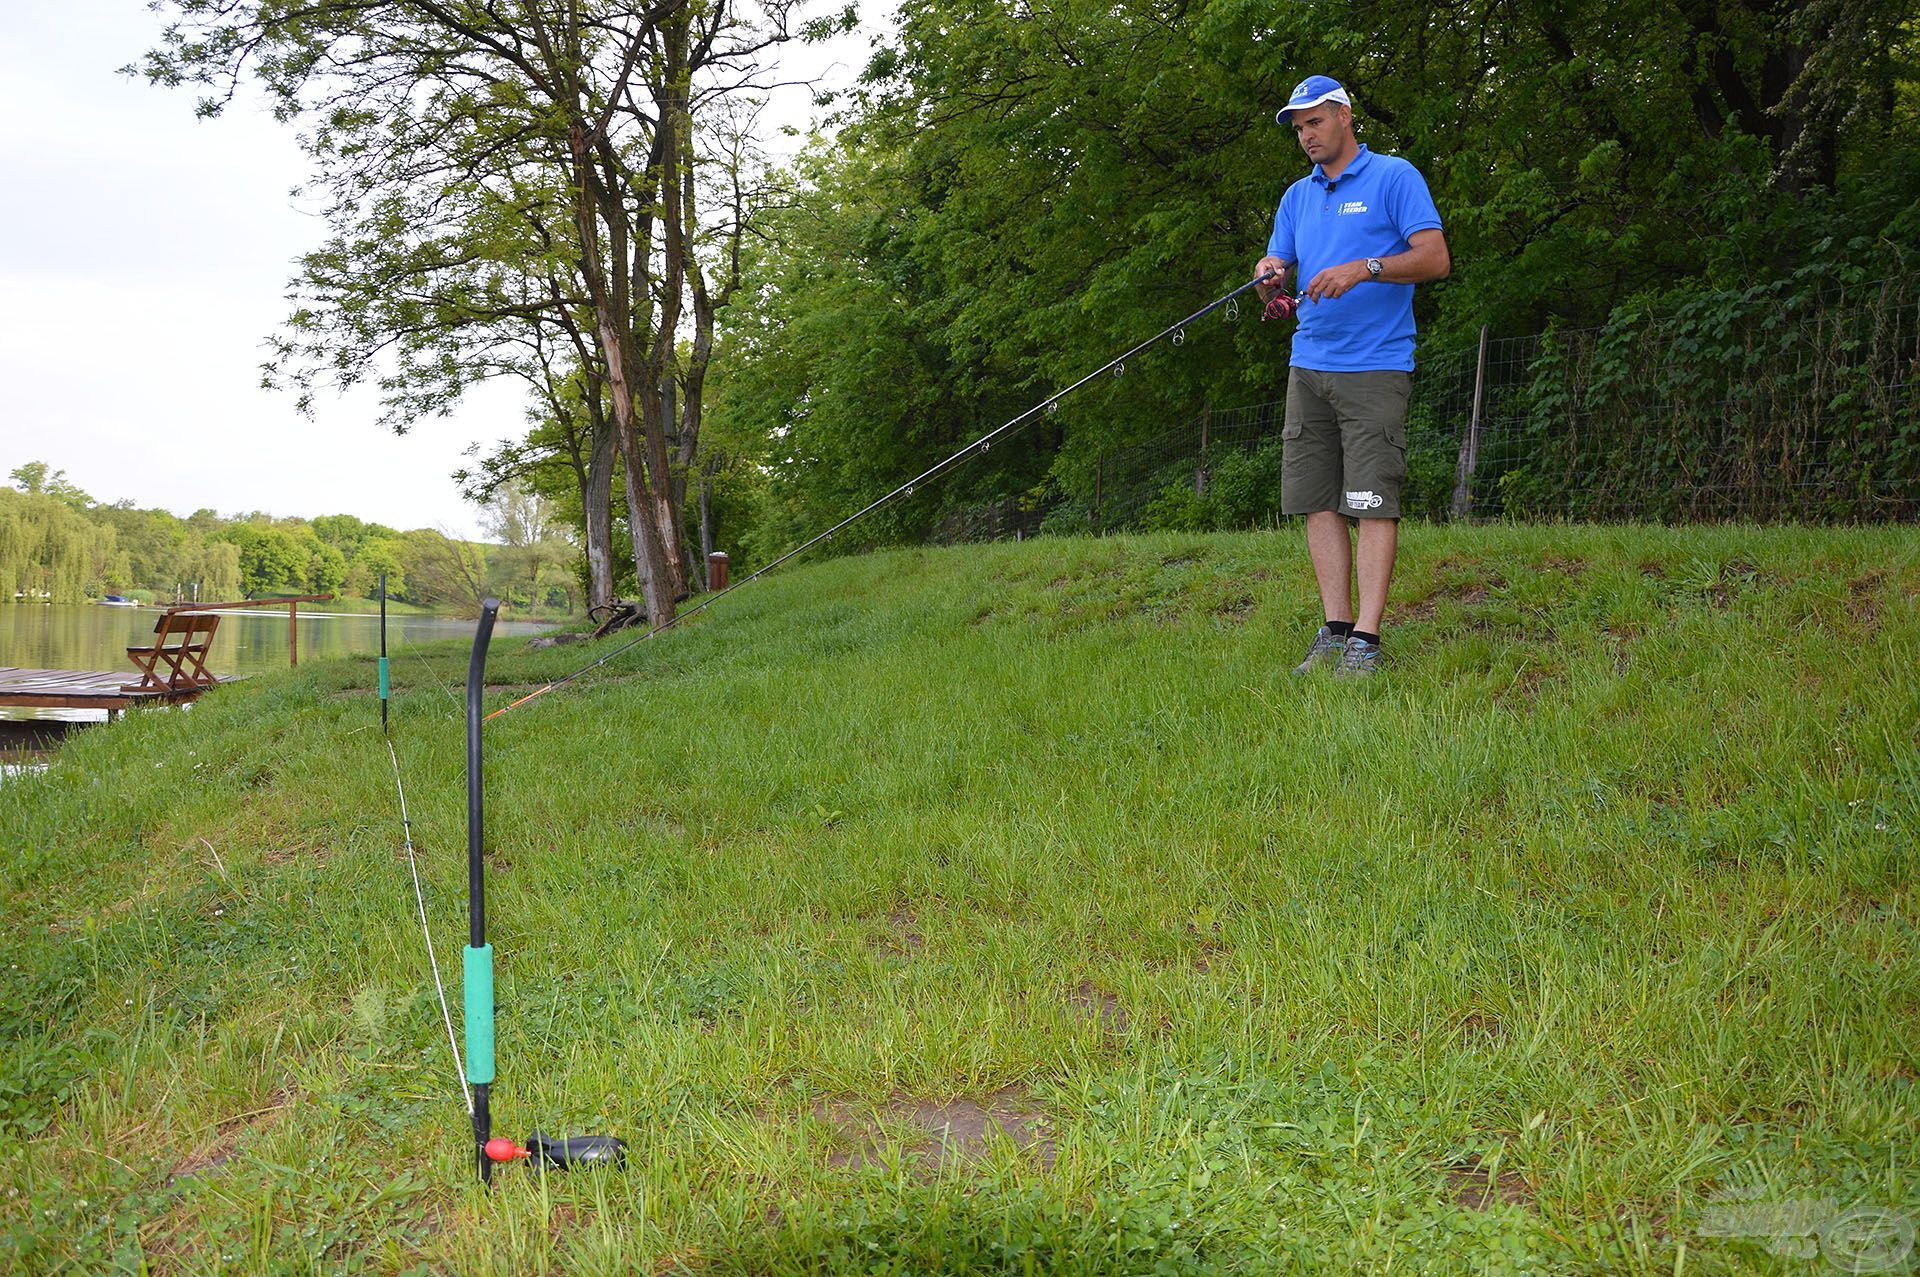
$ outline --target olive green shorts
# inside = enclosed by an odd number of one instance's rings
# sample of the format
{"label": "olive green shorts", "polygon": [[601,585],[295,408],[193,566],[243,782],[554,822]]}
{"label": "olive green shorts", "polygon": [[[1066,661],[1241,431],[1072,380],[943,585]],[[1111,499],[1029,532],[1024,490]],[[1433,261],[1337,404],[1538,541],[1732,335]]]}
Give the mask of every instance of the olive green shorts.
{"label": "olive green shorts", "polygon": [[1283,437],[1282,512],[1289,515],[1333,511],[1355,518],[1399,518],[1400,490],[1407,473],[1405,423],[1412,376],[1403,371],[1330,372],[1293,367],[1289,376]]}

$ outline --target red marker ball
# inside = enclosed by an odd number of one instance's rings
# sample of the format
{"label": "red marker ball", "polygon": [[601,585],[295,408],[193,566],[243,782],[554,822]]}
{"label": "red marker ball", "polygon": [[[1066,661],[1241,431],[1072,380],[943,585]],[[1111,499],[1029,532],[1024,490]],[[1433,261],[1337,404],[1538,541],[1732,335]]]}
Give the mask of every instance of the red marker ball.
{"label": "red marker ball", "polygon": [[529,1151],[517,1145],[510,1139],[503,1137],[496,1137],[488,1141],[484,1147],[485,1154],[493,1162],[507,1162],[512,1160],[530,1158]]}

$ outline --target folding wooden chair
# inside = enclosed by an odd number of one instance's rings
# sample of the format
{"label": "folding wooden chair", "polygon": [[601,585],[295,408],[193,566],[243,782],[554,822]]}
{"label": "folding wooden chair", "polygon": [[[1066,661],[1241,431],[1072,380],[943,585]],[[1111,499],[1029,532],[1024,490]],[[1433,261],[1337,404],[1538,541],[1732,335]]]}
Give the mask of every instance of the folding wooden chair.
{"label": "folding wooden chair", "polygon": [[138,682],[123,685],[121,690],[131,693],[165,693],[213,686],[218,680],[205,666],[219,619],[217,615],[168,611],[156,621],[154,642],[149,645],[127,648],[128,655],[142,675]]}

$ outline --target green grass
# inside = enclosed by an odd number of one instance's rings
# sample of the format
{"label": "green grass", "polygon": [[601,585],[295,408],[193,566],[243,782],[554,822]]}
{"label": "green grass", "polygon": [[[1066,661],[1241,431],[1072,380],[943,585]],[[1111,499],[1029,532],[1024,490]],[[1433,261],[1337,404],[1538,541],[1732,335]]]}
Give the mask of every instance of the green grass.
{"label": "green grass", "polygon": [[[1920,573],[1912,530],[1408,529],[1388,635],[1390,674],[1361,686],[1288,675],[1318,618],[1297,533],[1078,540],[880,554],[779,574],[487,729],[491,936],[499,954],[499,1131],[616,1132],[631,1144],[626,1171],[543,1177],[520,1165],[481,1192],[418,930],[368,660],[321,663],[219,690],[186,713],[146,713],[71,740],[45,775],[0,782],[0,989],[0,1268],[21,1271],[896,1272],[1513,1271],[1806,1272],[1805,1239],[1713,1237],[1728,1200],[1872,1207],[1919,1222],[1915,837],[1920,828]],[[394,721],[443,969],[456,984],[464,930],[463,647],[399,650]],[[1036,1122],[1052,1155],[998,1136],[944,1160],[926,1140],[924,1104],[968,1099]],[[496,644],[491,704],[608,649]]]}

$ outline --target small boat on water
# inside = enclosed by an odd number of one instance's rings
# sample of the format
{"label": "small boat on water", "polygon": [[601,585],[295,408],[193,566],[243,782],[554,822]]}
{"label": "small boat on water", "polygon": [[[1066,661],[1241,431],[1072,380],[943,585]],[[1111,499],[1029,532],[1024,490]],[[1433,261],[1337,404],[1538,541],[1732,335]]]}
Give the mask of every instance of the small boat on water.
{"label": "small boat on water", "polygon": [[102,606],[125,607],[136,607],[141,606],[137,600],[114,594],[109,594],[97,602]]}

